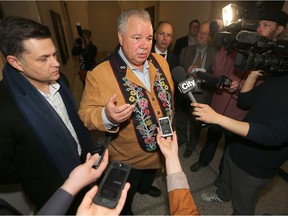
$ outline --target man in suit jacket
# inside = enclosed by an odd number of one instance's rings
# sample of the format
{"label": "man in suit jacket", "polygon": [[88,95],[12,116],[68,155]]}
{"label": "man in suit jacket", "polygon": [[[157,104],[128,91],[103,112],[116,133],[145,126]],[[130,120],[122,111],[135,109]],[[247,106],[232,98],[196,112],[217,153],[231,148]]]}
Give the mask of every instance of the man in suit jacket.
{"label": "man in suit jacket", "polygon": [[[212,73],[212,67],[214,62],[215,52],[214,47],[210,46],[209,45],[211,39],[210,36],[210,30],[209,28],[210,22],[206,21],[207,22],[202,23],[199,29],[197,36],[197,40],[196,45],[186,47],[181,51],[180,58],[180,65],[184,67],[185,71],[190,74],[194,68],[202,68],[206,69],[207,73]],[[197,143],[201,128],[201,124],[197,121],[195,119],[190,109],[189,109],[191,101],[185,95],[181,95],[177,103],[176,121],[176,128],[178,140],[179,145],[186,144],[186,150],[183,156],[187,158],[191,156],[193,150],[194,150]],[[197,102],[202,100],[202,103],[210,104],[211,99],[214,88],[210,83],[206,82],[199,82],[197,88],[193,92],[195,98]],[[190,133],[187,132],[188,128],[188,121],[190,125],[189,127]]]}
{"label": "man in suit jacket", "polygon": [[176,42],[174,46],[173,53],[174,53],[178,56],[179,56],[183,48],[184,48],[188,46],[195,45],[196,43],[197,34],[199,29],[200,24],[199,20],[195,19],[189,23],[189,31],[188,35],[182,37],[176,40]]}
{"label": "man in suit jacket", "polygon": [[[57,60],[56,49],[52,41],[48,27],[28,19],[19,17],[5,17],[0,24],[0,49],[7,62],[3,70],[3,79],[0,83],[0,99],[1,103],[0,114],[0,184],[7,184],[20,183],[26,195],[35,206],[36,210],[40,209],[57,189],[62,185],[73,169],[84,161],[87,153],[92,151],[92,139],[88,131],[83,125],[78,115],[72,94],[59,71],[60,64]],[[78,195],[67,214],[74,214],[83,197]]]}
{"label": "man in suit jacket", "polygon": [[152,48],[151,52],[154,52],[163,56],[167,61],[169,65],[170,71],[176,66],[178,66],[180,63],[179,57],[172,52],[169,48],[173,39],[173,35],[174,31],[173,25],[168,21],[160,21],[157,26],[155,30],[154,36],[154,40],[155,42]]}
{"label": "man in suit jacket", "polygon": [[[160,21],[157,26],[155,30],[154,37],[154,44],[151,51],[161,55],[165,58],[168,63],[170,69],[170,73],[172,71],[174,67],[180,65],[180,60],[178,56],[173,53],[170,49],[170,45],[171,45],[173,39],[174,29],[173,25],[168,21]],[[177,101],[180,94],[181,94],[176,86],[175,87],[174,100],[174,104],[177,104],[176,100]],[[176,112],[177,108],[175,105],[175,110]]]}

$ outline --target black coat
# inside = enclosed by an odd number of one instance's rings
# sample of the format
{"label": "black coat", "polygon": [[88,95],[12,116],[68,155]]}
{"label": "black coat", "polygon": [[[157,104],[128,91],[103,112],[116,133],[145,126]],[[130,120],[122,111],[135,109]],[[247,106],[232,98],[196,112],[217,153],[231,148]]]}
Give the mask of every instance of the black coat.
{"label": "black coat", "polygon": [[187,47],[188,45],[188,35],[183,37],[182,37],[176,40],[176,42],[174,46],[173,53],[178,56],[180,56],[180,54],[183,48]]}
{"label": "black coat", "polygon": [[[168,49],[167,52],[167,56],[166,60],[167,60],[169,66],[170,72],[174,69],[173,68],[179,65],[180,65],[180,60],[178,56],[173,53],[173,52]],[[154,45],[151,51],[151,52],[155,53],[155,50]]]}
{"label": "black coat", "polygon": [[[45,151],[39,143],[38,139],[22,115],[8,91],[3,80],[0,83],[0,99],[1,103],[0,108],[0,184],[9,184],[20,183],[24,192],[37,209],[40,209],[59,187],[63,184],[65,180],[58,171],[55,166],[52,165],[45,152]],[[74,209],[68,213],[76,213],[75,211],[80,203],[80,200],[83,198],[82,195],[75,199]]]}

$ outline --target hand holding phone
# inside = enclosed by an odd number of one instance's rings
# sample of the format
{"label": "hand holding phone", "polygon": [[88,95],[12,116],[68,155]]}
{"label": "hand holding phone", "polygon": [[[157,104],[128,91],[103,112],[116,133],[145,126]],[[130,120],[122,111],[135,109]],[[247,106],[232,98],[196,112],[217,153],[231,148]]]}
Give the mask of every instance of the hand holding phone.
{"label": "hand holding phone", "polygon": [[160,130],[162,134],[162,137],[166,137],[174,135],[173,134],[173,132],[170,119],[169,117],[162,117],[158,119],[159,125]]}
{"label": "hand holding phone", "polygon": [[126,183],[121,193],[120,199],[119,199],[118,203],[115,208],[111,209],[106,207],[95,204],[91,198],[95,196],[97,192],[97,190],[96,186],[95,186],[87,192],[82,202],[78,208],[77,213],[77,215],[120,215],[121,212],[124,206],[127,196],[128,191],[130,187],[130,184]]}
{"label": "hand holding phone", "polygon": [[115,208],[118,202],[121,195],[122,189],[123,189],[129,175],[131,168],[131,166],[127,164],[120,162],[116,161],[112,161],[104,177],[99,186],[98,192],[97,193],[93,200],[95,204],[96,204],[107,207],[108,208]]}
{"label": "hand holding phone", "polygon": [[104,136],[106,137],[101,137],[98,139],[96,144],[95,145],[94,149],[92,153],[93,155],[97,153],[98,153],[99,157],[99,158],[95,164],[94,163],[93,168],[97,169],[102,161],[106,150],[107,149],[109,144],[111,140],[111,137],[108,137]]}

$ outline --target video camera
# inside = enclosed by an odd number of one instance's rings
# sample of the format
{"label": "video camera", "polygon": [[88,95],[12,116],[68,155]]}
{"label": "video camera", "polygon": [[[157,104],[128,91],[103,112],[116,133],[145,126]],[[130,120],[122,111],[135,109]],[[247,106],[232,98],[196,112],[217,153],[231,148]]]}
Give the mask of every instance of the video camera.
{"label": "video camera", "polygon": [[75,43],[77,43],[79,45],[83,44],[82,43],[83,37],[83,33],[82,28],[80,22],[77,22],[76,25],[77,30],[78,34],[79,37],[75,39]]}
{"label": "video camera", "polygon": [[[262,70],[264,73],[272,75],[288,74],[288,40],[282,39],[271,39],[261,36],[256,31],[260,20],[243,19],[245,18],[238,19],[239,16],[243,17],[245,13],[244,9],[232,4],[230,4],[222,9],[223,21],[224,26],[221,30],[219,24],[215,21],[210,24],[210,29],[212,37],[214,37],[215,46],[224,49],[228,50],[236,49],[236,56],[234,66],[244,71],[251,70]],[[228,13],[231,19],[228,22],[225,17]]]}

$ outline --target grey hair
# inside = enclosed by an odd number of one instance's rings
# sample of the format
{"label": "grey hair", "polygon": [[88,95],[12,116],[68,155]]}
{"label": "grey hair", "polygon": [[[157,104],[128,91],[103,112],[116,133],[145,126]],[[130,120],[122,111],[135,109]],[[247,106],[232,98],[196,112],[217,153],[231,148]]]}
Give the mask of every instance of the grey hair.
{"label": "grey hair", "polygon": [[149,13],[144,9],[129,9],[123,12],[122,12],[118,19],[118,32],[125,33],[126,29],[126,24],[129,18],[133,16],[135,16],[143,20],[144,21],[149,21],[151,24],[151,19]]}

